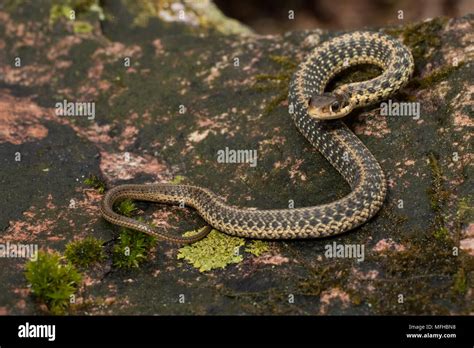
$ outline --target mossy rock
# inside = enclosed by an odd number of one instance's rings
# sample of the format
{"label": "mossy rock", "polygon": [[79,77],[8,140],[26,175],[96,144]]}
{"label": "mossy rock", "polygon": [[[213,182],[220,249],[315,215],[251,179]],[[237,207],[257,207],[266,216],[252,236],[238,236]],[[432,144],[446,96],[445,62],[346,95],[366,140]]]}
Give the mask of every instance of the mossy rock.
{"label": "mossy rock", "polygon": [[[0,134],[1,184],[0,241],[31,243],[62,252],[70,242],[91,235],[104,241],[105,258],[99,265],[110,262],[110,272],[82,280],[92,298],[114,298],[107,306],[89,306],[87,314],[335,314],[354,315],[473,314],[472,196],[471,135],[472,34],[473,14],[460,18],[437,18],[430,21],[379,29],[404,41],[414,54],[416,69],[412,81],[391,100],[421,102],[421,119],[382,117],[375,106],[356,111],[345,120],[381,164],[390,184],[387,200],[377,216],[356,230],[330,239],[252,242],[214,232],[204,240],[186,247],[154,240],[133,231],[124,232],[100,218],[99,204],[106,189],[124,183],[176,183],[205,186],[234,206],[284,209],[322,204],[342,198],[350,189],[336,171],[301,136],[288,113],[287,84],[297,66],[314,46],[341,33],[317,30],[262,37],[238,31],[220,30],[212,20],[190,16],[188,21],[164,20],[159,6],[172,7],[168,2],[141,2],[145,11],[128,0],[100,2],[100,11],[93,5],[99,2],[44,1],[22,6],[22,0],[0,5],[0,70],[0,104],[2,127]],[[24,294],[25,280],[21,271],[24,259],[0,258],[1,314],[39,314],[34,298]],[[205,222],[190,208],[169,208],[153,203],[127,202],[117,212],[155,222],[156,226],[173,232],[194,230]],[[95,119],[56,117],[54,103],[64,100],[95,101]],[[325,246],[333,243],[365,245],[365,261],[325,258]],[[225,148],[258,150],[258,165],[217,163],[216,152]],[[346,72],[332,81],[332,87],[378,74],[371,66]],[[76,7],[76,24],[61,14],[50,23],[53,5]],[[126,245],[135,250],[134,257],[123,258]],[[180,293],[190,300],[184,306],[176,305]],[[401,293],[406,301],[402,305],[396,300]],[[21,58],[21,67],[15,67],[15,58]],[[295,295],[293,304],[288,302],[289,294]]]}

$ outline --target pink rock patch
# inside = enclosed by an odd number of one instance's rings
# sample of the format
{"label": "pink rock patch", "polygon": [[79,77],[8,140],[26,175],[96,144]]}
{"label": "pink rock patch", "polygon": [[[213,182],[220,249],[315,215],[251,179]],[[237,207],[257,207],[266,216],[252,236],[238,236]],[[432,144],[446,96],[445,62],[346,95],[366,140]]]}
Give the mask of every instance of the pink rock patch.
{"label": "pink rock patch", "polygon": [[474,223],[470,223],[467,228],[463,231],[463,234],[465,238],[460,241],[460,249],[466,252],[472,256],[474,256]]}
{"label": "pink rock patch", "polygon": [[280,255],[266,255],[259,257],[254,261],[257,263],[267,265],[279,265],[290,262],[289,261],[289,259]]}
{"label": "pink rock patch", "polygon": [[59,57],[68,55],[71,48],[76,45],[81,44],[82,40],[79,36],[75,35],[69,35],[71,36],[66,36],[57,42],[48,50],[47,57],[50,61],[56,61]]}
{"label": "pink rock patch", "polygon": [[326,314],[327,312],[328,307],[334,300],[338,300],[342,302],[342,307],[347,308],[350,302],[350,299],[349,294],[339,288],[333,288],[322,292],[320,296],[321,307],[320,310],[320,314]]}
{"label": "pink rock patch", "polygon": [[374,117],[373,115],[365,114],[361,114],[359,118],[360,121],[363,117],[363,121],[357,124],[354,129],[354,132],[359,135],[373,136],[377,138],[382,138],[386,135],[391,133],[390,128],[389,130],[386,117]]}
{"label": "pink rock patch", "polygon": [[0,142],[9,142],[16,145],[29,141],[44,139],[48,134],[47,128],[40,124],[41,118],[49,118],[50,112],[25,98],[19,99],[4,93],[0,93]]}
{"label": "pink rock patch", "polygon": [[10,221],[10,225],[7,229],[6,233],[3,237],[2,240],[8,241],[27,242],[36,240],[37,235],[41,234],[45,234],[47,236],[51,235],[56,222],[51,219],[36,219],[33,221]]}
{"label": "pink rock patch", "polygon": [[155,56],[160,56],[165,53],[164,47],[160,39],[155,39],[152,43],[152,44],[155,49]]}
{"label": "pink rock patch", "polygon": [[391,250],[394,250],[400,252],[405,250],[404,246],[393,241],[393,240],[389,238],[387,239],[383,239],[377,242],[377,243],[373,249],[376,252],[383,252]]}
{"label": "pink rock patch", "polygon": [[158,162],[157,159],[149,155],[141,156],[130,153],[127,156],[127,152],[123,153],[110,153],[102,151],[101,154],[101,160],[100,167],[102,172],[108,180],[113,181],[120,179],[121,180],[128,180],[134,178],[140,173],[144,173],[154,175],[159,180],[170,179],[171,177],[166,166]]}

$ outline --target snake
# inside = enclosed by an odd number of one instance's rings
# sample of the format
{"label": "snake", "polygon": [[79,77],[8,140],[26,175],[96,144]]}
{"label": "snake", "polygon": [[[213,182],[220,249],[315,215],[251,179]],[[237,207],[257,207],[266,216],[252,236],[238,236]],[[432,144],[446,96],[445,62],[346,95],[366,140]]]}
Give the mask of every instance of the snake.
{"label": "snake", "polygon": [[[229,235],[247,238],[276,240],[283,239],[308,239],[334,236],[356,228],[371,219],[383,205],[387,190],[387,182],[380,164],[363,143],[342,120],[354,109],[378,103],[392,95],[404,86],[409,80],[414,68],[414,61],[410,50],[397,39],[377,31],[356,31],[330,38],[314,48],[298,66],[289,83],[288,102],[289,113],[299,131],[315,149],[319,151],[340,174],[351,188],[351,192],[339,199],[321,205],[283,209],[262,209],[246,207],[237,207],[227,204],[223,198],[206,188],[194,185],[161,183],[155,184],[126,184],[117,186],[107,191],[101,203],[100,210],[103,217],[111,223],[151,235],[166,241],[185,244],[193,243],[205,237],[214,228]],[[195,209],[208,225],[189,236],[182,236],[120,214],[114,211],[114,204],[123,199],[140,200],[174,205],[181,204]],[[334,77],[347,68],[362,64],[375,65],[381,69],[381,74],[369,80],[345,84],[330,91],[325,90]]]}

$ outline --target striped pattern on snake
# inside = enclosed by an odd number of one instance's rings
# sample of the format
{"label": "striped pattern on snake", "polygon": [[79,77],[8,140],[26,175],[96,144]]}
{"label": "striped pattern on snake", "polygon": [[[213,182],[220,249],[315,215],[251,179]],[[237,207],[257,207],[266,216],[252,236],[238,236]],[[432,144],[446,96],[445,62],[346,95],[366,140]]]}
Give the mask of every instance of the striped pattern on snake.
{"label": "striped pattern on snake", "polygon": [[[289,209],[275,209],[265,210],[233,207],[225,203],[223,199],[206,188],[188,185],[157,184],[143,185],[122,185],[108,191],[101,204],[101,211],[104,218],[112,223],[153,235],[161,239],[179,243],[191,243],[203,238],[210,230],[209,226],[193,237],[174,236],[162,230],[115,213],[112,208],[117,200],[127,198],[173,204],[183,202],[188,206],[195,208],[210,226],[231,235],[261,239],[297,239],[333,236],[355,228],[366,222],[378,212],[384,201],[387,187],[384,174],[378,162],[361,141],[340,119],[356,108],[377,103],[391,95],[407,83],[413,71],[413,59],[409,50],[400,42],[388,36],[373,32],[354,32],[328,40],[314,50],[298,68],[289,86],[289,99],[290,113],[296,126],[303,135],[339,172],[351,187],[351,192],[341,199],[322,205]],[[382,67],[382,74],[368,81],[348,84],[328,93],[325,89],[329,81],[341,71],[351,66],[368,63]]]}

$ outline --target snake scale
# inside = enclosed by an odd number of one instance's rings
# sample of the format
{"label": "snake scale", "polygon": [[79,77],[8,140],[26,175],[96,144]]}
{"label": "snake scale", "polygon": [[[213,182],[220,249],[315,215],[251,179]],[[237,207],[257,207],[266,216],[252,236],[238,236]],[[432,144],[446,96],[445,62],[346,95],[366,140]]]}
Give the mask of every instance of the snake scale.
{"label": "snake scale", "polygon": [[[168,241],[180,243],[192,243],[205,237],[213,227],[227,234],[243,237],[262,239],[293,239],[316,238],[336,235],[360,226],[377,213],[384,201],[387,187],[384,174],[378,162],[360,140],[340,119],[355,108],[377,103],[391,95],[408,82],[414,66],[413,58],[408,48],[394,38],[376,32],[358,31],[339,36],[324,42],[312,51],[299,66],[289,85],[289,110],[296,126],[304,136],[338,171],[351,187],[351,192],[341,199],[322,205],[289,209],[273,209],[267,210],[233,207],[227,204],[217,195],[205,188],[189,185],[160,184],[138,185],[120,185],[108,191],[101,204],[101,212],[104,218],[112,223],[146,233]],[[166,231],[116,213],[113,209],[114,202],[126,198],[171,204],[183,203],[187,206],[195,208],[209,225],[194,236],[185,237],[171,234]],[[382,69],[381,75],[366,81],[343,85],[330,92],[325,92],[326,86],[335,75],[348,67],[362,64],[374,64]]]}

